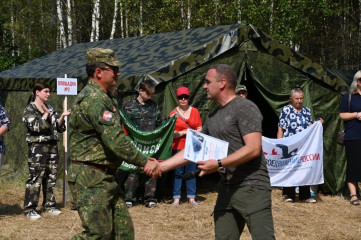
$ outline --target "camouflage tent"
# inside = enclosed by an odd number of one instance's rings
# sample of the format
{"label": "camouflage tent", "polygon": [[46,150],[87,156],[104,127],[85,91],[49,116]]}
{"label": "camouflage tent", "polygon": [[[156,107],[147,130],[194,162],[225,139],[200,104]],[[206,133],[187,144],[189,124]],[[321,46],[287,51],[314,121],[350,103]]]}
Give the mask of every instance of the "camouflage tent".
{"label": "camouflage tent", "polygon": [[[192,29],[141,37],[109,40],[74,45],[4,72],[0,73],[0,92],[1,100],[9,114],[12,121],[12,128],[10,133],[5,136],[9,151],[3,173],[16,171],[26,175],[26,155],[25,128],[21,121],[22,112],[35,82],[45,81],[51,85],[52,91],[56,91],[56,78],[66,76],[79,79],[79,91],[86,83],[85,65],[86,61],[86,50],[93,47],[114,48],[117,57],[122,63],[121,70],[122,74],[118,88],[120,102],[135,96],[138,82],[143,79],[153,79],[158,85],[154,98],[161,107],[163,115],[166,116],[177,103],[174,91],[180,86],[188,86],[191,90],[191,104],[199,109],[204,121],[209,113],[216,105],[206,99],[206,94],[202,89],[205,73],[210,66],[217,63],[228,63],[238,72],[238,81],[249,88],[249,98],[259,106],[264,117],[263,129],[265,136],[275,137],[278,117],[282,106],[288,103],[290,89],[297,84],[305,89],[305,105],[311,109],[314,118],[322,117],[325,121],[324,128],[324,167],[325,179],[324,190],[333,193],[341,193],[345,188],[345,158],[344,149],[335,143],[337,131],[343,127],[337,115],[341,97],[348,91],[348,86],[339,75],[291,49],[249,24],[238,24],[225,26]],[[53,93],[50,102],[60,113],[63,97]],[[15,177],[20,174],[8,174]]]}

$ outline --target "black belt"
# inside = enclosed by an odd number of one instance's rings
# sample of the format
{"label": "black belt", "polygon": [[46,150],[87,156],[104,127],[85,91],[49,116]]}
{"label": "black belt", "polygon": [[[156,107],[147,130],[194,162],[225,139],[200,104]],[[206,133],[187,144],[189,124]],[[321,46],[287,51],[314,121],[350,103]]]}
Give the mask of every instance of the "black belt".
{"label": "black belt", "polygon": [[106,166],[92,163],[88,162],[74,161],[73,159],[72,164],[79,165],[83,165],[94,169],[103,172],[107,174],[114,175],[115,175],[117,171],[117,169],[110,168]]}

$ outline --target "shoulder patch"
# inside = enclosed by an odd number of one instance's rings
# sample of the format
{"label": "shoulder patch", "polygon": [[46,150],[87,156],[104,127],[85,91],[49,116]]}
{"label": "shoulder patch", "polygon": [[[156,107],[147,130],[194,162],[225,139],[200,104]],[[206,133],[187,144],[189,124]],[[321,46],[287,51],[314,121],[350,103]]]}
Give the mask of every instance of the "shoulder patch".
{"label": "shoulder patch", "polygon": [[112,113],[108,111],[104,111],[103,115],[103,119],[106,121],[110,121],[112,117]]}

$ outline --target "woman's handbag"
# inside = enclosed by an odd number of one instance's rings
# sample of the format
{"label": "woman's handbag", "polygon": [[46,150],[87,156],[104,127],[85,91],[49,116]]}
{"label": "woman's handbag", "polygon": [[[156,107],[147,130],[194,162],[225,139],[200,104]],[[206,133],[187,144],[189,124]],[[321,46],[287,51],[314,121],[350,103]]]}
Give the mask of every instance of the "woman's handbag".
{"label": "woman's handbag", "polygon": [[[337,143],[341,145],[344,145],[344,139],[345,131],[343,130],[341,131],[339,131],[337,135]],[[350,108],[351,94],[349,94],[348,109],[350,113]]]}

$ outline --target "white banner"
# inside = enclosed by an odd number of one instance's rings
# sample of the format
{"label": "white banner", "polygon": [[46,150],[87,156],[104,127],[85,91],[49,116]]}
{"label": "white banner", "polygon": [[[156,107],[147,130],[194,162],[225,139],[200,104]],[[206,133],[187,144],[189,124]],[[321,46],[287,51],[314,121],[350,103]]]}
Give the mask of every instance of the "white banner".
{"label": "white banner", "polygon": [[289,137],[278,139],[273,139],[262,137],[262,146],[268,169],[271,182],[271,186],[287,187],[324,184],[323,167],[323,125],[318,121],[301,132]]}

